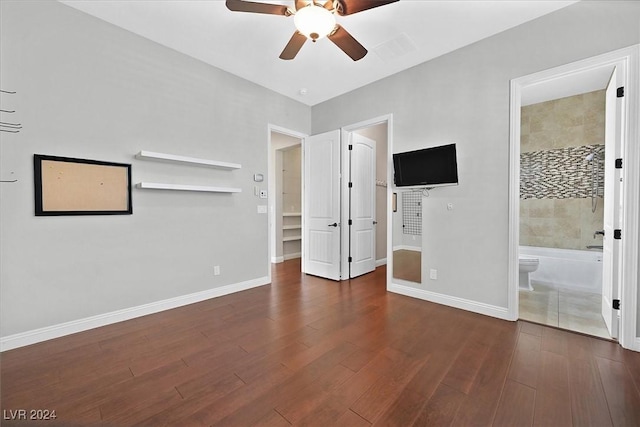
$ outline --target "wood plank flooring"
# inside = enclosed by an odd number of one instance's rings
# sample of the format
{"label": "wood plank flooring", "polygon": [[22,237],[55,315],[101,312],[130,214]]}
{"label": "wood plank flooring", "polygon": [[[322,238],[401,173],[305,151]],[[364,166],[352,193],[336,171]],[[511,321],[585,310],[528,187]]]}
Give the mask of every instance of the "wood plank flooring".
{"label": "wood plank flooring", "polygon": [[[640,426],[640,354],[624,350],[615,343],[524,322],[508,322],[385,292],[385,267],[357,279],[338,283],[300,274],[299,259],[274,266],[272,285],[266,286],[14,350],[1,353],[2,426],[164,426],[379,426],[445,425],[548,426]],[[56,410],[56,420],[27,422],[15,419],[19,410]]]}

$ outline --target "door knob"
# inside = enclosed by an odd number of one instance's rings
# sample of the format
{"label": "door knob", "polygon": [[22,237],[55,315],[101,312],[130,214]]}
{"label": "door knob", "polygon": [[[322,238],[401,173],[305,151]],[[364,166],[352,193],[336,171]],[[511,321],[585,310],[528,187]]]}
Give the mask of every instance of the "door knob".
{"label": "door knob", "polygon": [[339,225],[335,222],[332,224],[327,225],[330,227],[336,227]]}
{"label": "door knob", "polygon": [[378,222],[377,221],[373,221],[373,225],[376,225]]}

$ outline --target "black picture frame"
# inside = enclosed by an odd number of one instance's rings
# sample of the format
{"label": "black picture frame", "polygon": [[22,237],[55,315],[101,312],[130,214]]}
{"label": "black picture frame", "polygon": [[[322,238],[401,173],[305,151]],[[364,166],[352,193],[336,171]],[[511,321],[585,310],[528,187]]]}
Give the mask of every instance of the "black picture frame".
{"label": "black picture frame", "polygon": [[129,215],[133,213],[132,204],[132,191],[131,164],[46,155],[34,154],[35,216],[97,215]]}

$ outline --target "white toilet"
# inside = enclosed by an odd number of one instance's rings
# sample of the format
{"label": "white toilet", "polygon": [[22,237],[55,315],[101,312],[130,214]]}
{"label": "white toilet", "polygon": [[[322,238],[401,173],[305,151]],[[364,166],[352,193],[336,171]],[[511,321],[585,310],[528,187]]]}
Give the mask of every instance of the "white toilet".
{"label": "white toilet", "polygon": [[532,291],[533,289],[531,283],[530,274],[538,269],[539,263],[539,259],[520,255],[519,258],[519,285],[520,289]]}

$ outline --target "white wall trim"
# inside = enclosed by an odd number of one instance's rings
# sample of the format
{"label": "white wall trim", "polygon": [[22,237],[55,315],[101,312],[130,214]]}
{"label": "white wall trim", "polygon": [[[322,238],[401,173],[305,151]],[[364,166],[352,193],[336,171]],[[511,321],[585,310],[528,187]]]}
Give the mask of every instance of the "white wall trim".
{"label": "white wall trim", "polygon": [[519,318],[519,263],[513,261],[519,259],[520,202],[520,149],[522,84],[518,78],[510,82],[510,153],[509,176],[509,189],[510,195],[508,204],[509,212],[508,232],[510,237],[508,243],[509,262],[508,267],[508,295],[507,299],[508,309],[508,320],[514,321]]}
{"label": "white wall trim", "polygon": [[420,246],[399,245],[398,245],[397,246],[393,246],[393,251],[400,250],[404,250],[420,252],[422,251],[422,247]]}
{"label": "white wall trim", "polygon": [[292,259],[301,258],[302,254],[301,252],[297,252],[299,253],[294,253],[286,254],[282,257],[284,261]]}
{"label": "white wall trim", "polygon": [[278,257],[272,257],[271,259],[271,263],[282,263],[284,260],[284,256],[280,256]]}
{"label": "white wall trim", "polygon": [[250,280],[168,299],[112,312],[41,328],[0,338],[0,351],[5,351],[64,336],[124,321],[206,300],[265,285],[270,283],[270,279],[267,276]]}
{"label": "white wall trim", "polygon": [[620,322],[619,341],[623,347],[640,351],[640,329],[638,325],[638,312],[639,308],[638,304],[640,281],[640,134],[640,89],[638,85],[640,78],[640,45],[636,45],[618,52],[619,56],[625,55],[628,59],[627,64],[625,88],[625,97],[628,97],[625,121],[627,136],[626,142],[623,148],[623,167],[622,172],[624,199],[624,208],[622,226],[623,234],[621,255],[624,260],[622,271],[622,281],[623,285],[620,293],[621,307],[620,313],[622,321]]}
{"label": "white wall trim", "polygon": [[512,320],[508,318],[509,312],[507,308],[483,303],[461,298],[432,292],[423,289],[419,289],[409,286],[394,282],[389,285],[387,289],[388,291],[452,307],[505,320]]}
{"label": "white wall trim", "polygon": [[387,258],[384,258],[376,260],[376,267],[380,267],[380,266],[388,264],[387,263]]}

